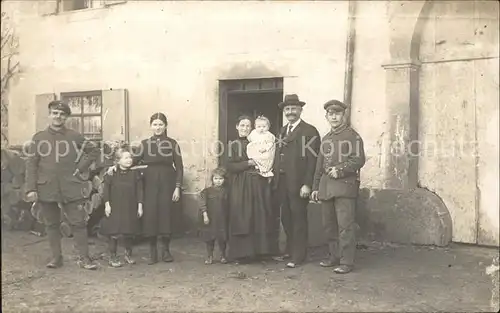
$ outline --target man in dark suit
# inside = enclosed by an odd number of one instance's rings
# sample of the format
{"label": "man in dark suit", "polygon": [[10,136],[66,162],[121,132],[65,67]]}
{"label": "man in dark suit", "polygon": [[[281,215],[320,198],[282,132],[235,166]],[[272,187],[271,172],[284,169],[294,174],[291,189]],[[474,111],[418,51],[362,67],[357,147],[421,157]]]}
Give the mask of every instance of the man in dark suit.
{"label": "man in dark suit", "polygon": [[331,126],[331,131],[323,137],[314,177],[313,191],[310,197],[315,201],[321,201],[325,236],[328,242],[330,257],[319,264],[324,267],[334,267],[334,273],[344,274],[350,272],[353,267],[356,245],[355,234],[356,230],[355,217],[355,207],[359,189],[360,169],[365,165],[365,158],[363,142],[359,134],[350,127],[347,106],[338,100],[331,100],[324,104],[327,120]]}
{"label": "man in dark suit", "polygon": [[82,179],[82,174],[87,172],[91,163],[99,156],[99,150],[94,144],[87,142],[81,134],[65,127],[66,120],[71,113],[70,107],[66,103],[59,101],[53,101],[48,104],[50,123],[48,128],[35,134],[28,148],[26,166],[26,192],[28,201],[37,202],[41,207],[42,217],[46,230],[53,258],[47,265],[48,268],[57,268],[63,265],[61,246],[61,212],[65,215],[72,229],[76,248],[79,254],[78,264],[83,268],[93,270],[97,268],[89,257],[86,222],[87,224],[88,216],[85,206],[93,185],[87,180]]}
{"label": "man in dark suit", "polygon": [[308,230],[307,207],[312,189],[313,179],[320,142],[320,137],[317,129],[300,118],[305,102],[299,100],[297,94],[285,95],[284,101],[278,104],[279,108],[283,110],[288,122],[281,130],[279,134],[274,169],[273,189],[275,193],[275,201],[281,208],[281,219],[287,238],[286,250],[282,259],[291,258],[286,267],[294,268],[306,260],[308,243]]}

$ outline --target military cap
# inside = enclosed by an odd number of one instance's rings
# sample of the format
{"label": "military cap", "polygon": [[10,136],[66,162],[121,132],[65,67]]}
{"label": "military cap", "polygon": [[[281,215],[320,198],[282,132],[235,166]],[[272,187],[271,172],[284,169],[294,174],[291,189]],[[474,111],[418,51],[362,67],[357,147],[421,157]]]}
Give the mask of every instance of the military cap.
{"label": "military cap", "polygon": [[284,100],[284,101],[279,103],[278,106],[281,109],[288,105],[295,105],[303,107],[305,104],[305,102],[299,100],[299,99],[298,95],[294,94],[288,94],[290,95],[285,95]]}
{"label": "military cap", "polygon": [[324,109],[327,111],[332,110],[338,112],[346,111],[347,105],[342,102],[338,100],[330,100],[324,104]]}
{"label": "military cap", "polygon": [[48,105],[48,109],[59,110],[60,110],[67,114],[67,115],[71,115],[71,110],[68,104],[64,102],[59,100],[54,100],[56,101],[51,101]]}

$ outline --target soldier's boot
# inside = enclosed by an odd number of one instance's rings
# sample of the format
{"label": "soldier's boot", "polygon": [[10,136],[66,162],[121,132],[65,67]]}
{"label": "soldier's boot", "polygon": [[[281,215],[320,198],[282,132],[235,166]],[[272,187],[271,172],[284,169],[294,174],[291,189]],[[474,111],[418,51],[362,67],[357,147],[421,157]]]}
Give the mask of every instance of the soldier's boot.
{"label": "soldier's boot", "polygon": [[161,258],[163,262],[168,262],[166,263],[173,262],[174,260],[172,254],[171,256],[170,247],[170,238],[169,236],[165,236],[161,238]]}
{"label": "soldier's boot", "polygon": [[49,268],[54,269],[59,268],[63,266],[63,260],[62,256],[61,256],[57,258],[53,258],[49,263],[47,263],[46,267]]}
{"label": "soldier's boot", "polygon": [[337,256],[338,252],[337,251],[337,243],[335,242],[329,242],[328,245],[329,253],[329,257],[326,259],[320,262],[320,266],[325,267],[331,267],[338,266],[339,264],[339,259]]}
{"label": "soldier's boot", "polygon": [[353,269],[353,265],[349,265],[341,264],[343,265],[339,265],[334,268],[334,272],[338,274],[346,274],[352,271]]}
{"label": "soldier's boot", "polygon": [[123,266],[116,254],[112,254],[110,257],[109,262],[109,266],[116,268]]}
{"label": "soldier's boot", "polygon": [[148,265],[152,265],[158,263],[158,257],[157,242],[157,238],[155,237],[151,237],[149,241],[150,249],[150,255],[148,263]]}
{"label": "soldier's boot", "polygon": [[87,256],[80,256],[77,262],[78,266],[84,269],[89,270],[95,270],[97,269],[97,265]]}
{"label": "soldier's boot", "polygon": [[57,225],[51,225],[46,227],[46,231],[48,239],[52,254],[52,258],[50,262],[45,266],[48,268],[55,269],[63,266],[63,262],[61,244],[61,235],[58,223]]}
{"label": "soldier's boot", "polygon": [[90,259],[89,254],[88,241],[86,224],[81,225],[73,225],[73,235],[75,242],[75,244],[79,254],[79,257],[77,263],[81,268],[89,270],[97,270],[97,265]]}

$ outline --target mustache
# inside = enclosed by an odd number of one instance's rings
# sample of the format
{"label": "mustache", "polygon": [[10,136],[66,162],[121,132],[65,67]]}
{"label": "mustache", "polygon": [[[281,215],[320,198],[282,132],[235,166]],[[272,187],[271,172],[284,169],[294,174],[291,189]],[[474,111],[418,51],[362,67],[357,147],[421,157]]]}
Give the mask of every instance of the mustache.
{"label": "mustache", "polygon": [[289,113],[285,114],[285,116],[297,116],[297,114],[293,113]]}

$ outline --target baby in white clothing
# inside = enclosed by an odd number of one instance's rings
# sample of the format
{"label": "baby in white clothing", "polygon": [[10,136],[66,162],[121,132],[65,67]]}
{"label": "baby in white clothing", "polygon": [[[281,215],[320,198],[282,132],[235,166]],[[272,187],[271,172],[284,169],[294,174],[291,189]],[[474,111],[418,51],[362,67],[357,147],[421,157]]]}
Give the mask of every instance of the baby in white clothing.
{"label": "baby in white clothing", "polygon": [[247,147],[247,155],[249,159],[253,159],[257,165],[256,164],[256,169],[258,169],[261,176],[266,177],[270,177],[274,176],[272,172],[275,152],[275,136],[269,131],[270,125],[269,119],[263,116],[258,116],[255,121],[255,128],[248,136],[249,143]]}

